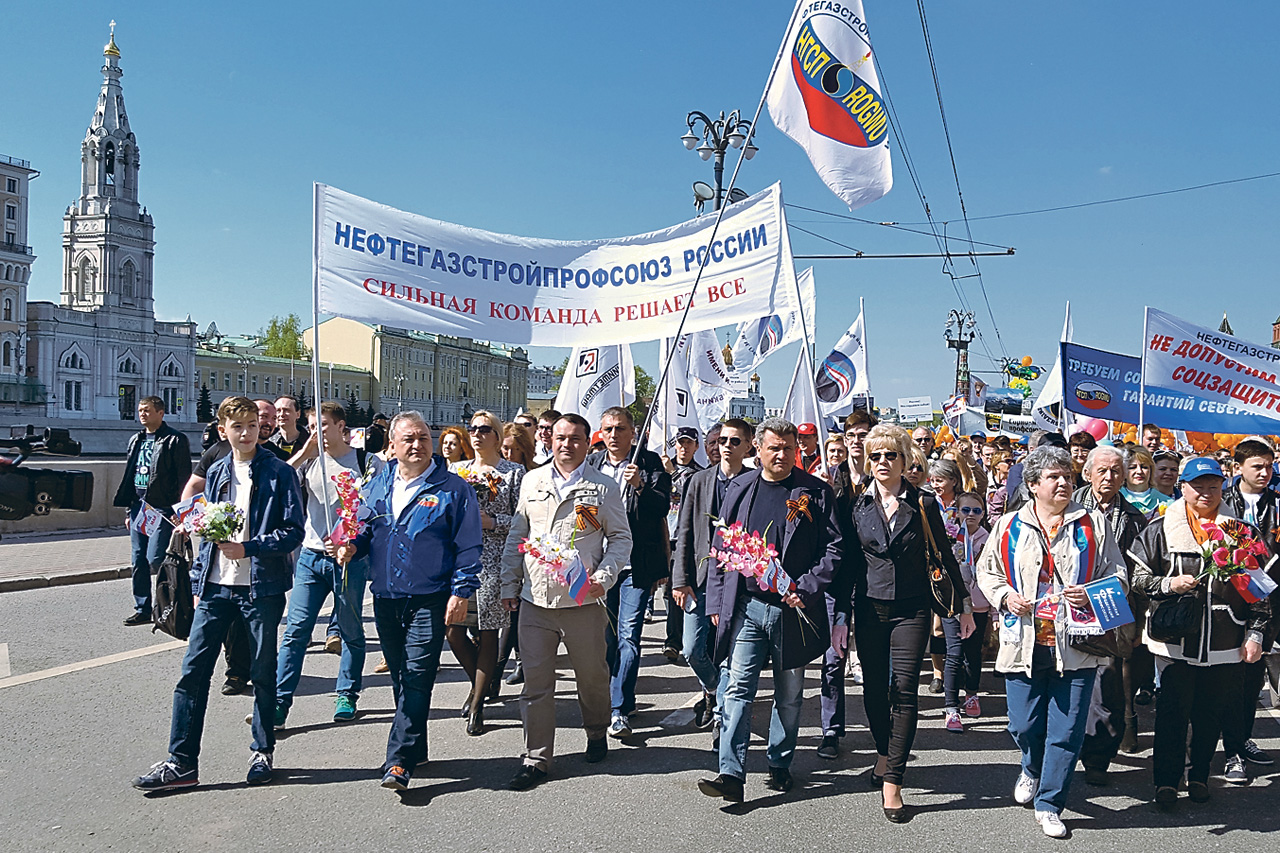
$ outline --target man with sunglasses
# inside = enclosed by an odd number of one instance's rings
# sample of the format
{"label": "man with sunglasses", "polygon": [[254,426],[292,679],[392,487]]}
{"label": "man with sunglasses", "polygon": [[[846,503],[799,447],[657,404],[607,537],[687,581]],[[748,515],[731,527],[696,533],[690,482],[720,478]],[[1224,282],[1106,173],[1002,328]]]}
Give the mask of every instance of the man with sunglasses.
{"label": "man with sunglasses", "polygon": [[528,413],[519,413],[512,421],[517,425],[526,430],[531,440],[536,442],[537,438],[537,419],[532,415]]}
{"label": "man with sunglasses", "polygon": [[683,637],[685,658],[701,684],[703,694],[694,706],[695,724],[701,729],[714,723],[713,748],[718,748],[719,728],[719,712],[727,670],[716,667],[711,658],[713,630],[706,608],[707,557],[713,542],[713,520],[719,517],[728,485],[745,470],[742,462],[751,443],[753,428],[745,421],[734,417],[720,426],[717,438],[719,461],[717,465],[691,475],[685,485],[679,513],[673,557],[671,584],[673,597],[684,613]]}
{"label": "man with sunglasses", "polygon": [[921,450],[927,459],[931,459],[936,458],[934,453],[935,447],[935,441],[933,433],[929,428],[921,426],[915,429],[911,435],[912,440]]}
{"label": "man with sunglasses", "polygon": [[618,582],[609,591],[607,601],[609,624],[606,638],[611,677],[611,719],[609,735],[624,739],[632,734],[629,717],[635,706],[635,688],[640,660],[639,646],[644,624],[644,614],[653,591],[658,583],[669,577],[669,532],[666,521],[672,494],[671,478],[657,453],[636,446],[636,429],[632,415],[625,407],[611,407],[602,414],[599,432],[606,449],[589,455],[586,464],[616,481],[621,489],[633,542],[629,565],[621,571]]}
{"label": "man with sunglasses", "polygon": [[561,413],[552,409],[541,414],[538,419],[534,440],[535,451],[534,460],[535,465],[541,465],[551,460],[552,456],[551,440],[554,424],[561,417]]}

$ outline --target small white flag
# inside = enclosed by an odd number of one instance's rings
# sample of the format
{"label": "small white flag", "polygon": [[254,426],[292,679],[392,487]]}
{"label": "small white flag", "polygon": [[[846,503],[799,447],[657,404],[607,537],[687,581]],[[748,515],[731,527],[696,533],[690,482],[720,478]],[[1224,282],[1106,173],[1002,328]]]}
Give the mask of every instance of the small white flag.
{"label": "small white flag", "polygon": [[612,407],[630,405],[635,399],[635,373],[629,344],[584,348],[574,348],[569,358],[554,404],[555,409],[563,413],[574,412],[586,419],[593,429],[599,426],[603,412]]}

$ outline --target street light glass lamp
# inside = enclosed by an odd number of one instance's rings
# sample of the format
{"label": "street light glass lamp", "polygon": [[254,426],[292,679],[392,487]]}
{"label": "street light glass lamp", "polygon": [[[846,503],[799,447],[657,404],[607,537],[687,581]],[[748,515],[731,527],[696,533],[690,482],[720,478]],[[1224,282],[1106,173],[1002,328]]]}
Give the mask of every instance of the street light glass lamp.
{"label": "street light glass lamp", "polygon": [[693,133],[691,128],[680,138],[687,150],[693,150],[698,141],[699,137]]}
{"label": "street light glass lamp", "polygon": [[730,145],[736,149],[741,147],[746,140],[746,136],[739,129],[735,129],[728,134],[727,140]]}
{"label": "street light glass lamp", "polygon": [[745,159],[751,160],[759,150],[752,142],[748,142],[744,152]]}
{"label": "street light glass lamp", "polygon": [[702,144],[697,147],[697,152],[703,161],[709,160],[715,150],[708,140],[703,139]]}

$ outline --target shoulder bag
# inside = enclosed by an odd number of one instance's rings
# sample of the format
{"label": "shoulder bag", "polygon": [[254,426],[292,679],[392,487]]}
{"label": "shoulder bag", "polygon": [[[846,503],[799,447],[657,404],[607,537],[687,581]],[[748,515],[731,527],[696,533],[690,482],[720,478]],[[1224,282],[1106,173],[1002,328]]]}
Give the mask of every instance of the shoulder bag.
{"label": "shoulder bag", "polygon": [[946,569],[934,538],[930,520],[925,510],[923,498],[918,498],[918,505],[926,543],[926,565],[931,595],[930,607],[939,617],[950,618],[957,616],[963,609],[963,601],[958,599],[952,580]]}

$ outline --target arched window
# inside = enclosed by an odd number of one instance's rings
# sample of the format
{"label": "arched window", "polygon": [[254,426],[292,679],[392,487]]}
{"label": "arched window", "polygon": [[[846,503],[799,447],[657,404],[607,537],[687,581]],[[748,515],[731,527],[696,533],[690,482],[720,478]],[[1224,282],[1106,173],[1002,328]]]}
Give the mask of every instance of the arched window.
{"label": "arched window", "polygon": [[78,269],[78,273],[76,277],[76,297],[81,300],[86,299],[87,295],[91,290],[91,264],[89,258],[85,257],[80,263]]}
{"label": "arched window", "polygon": [[105,172],[107,185],[114,185],[115,181],[115,164],[116,156],[114,143],[108,142],[105,151]]}
{"label": "arched window", "polygon": [[3,367],[11,367],[12,363],[12,344],[6,340],[3,345]]}
{"label": "arched window", "polygon": [[121,271],[122,295],[129,299],[134,298],[136,273],[135,268],[131,260],[127,260],[124,264]]}
{"label": "arched window", "polygon": [[3,319],[6,321],[13,321],[13,299],[6,297],[3,302]]}

